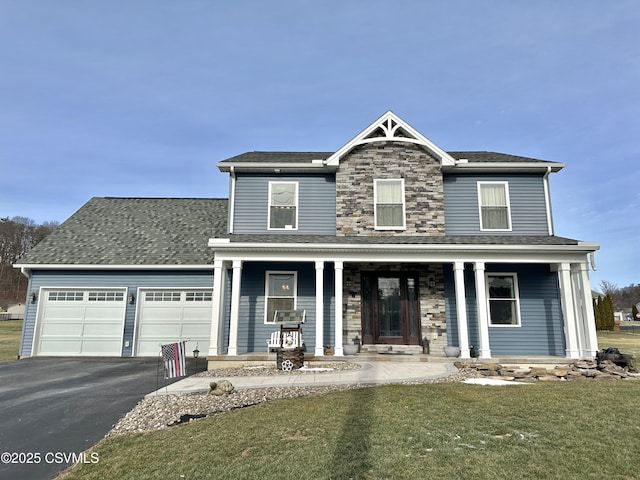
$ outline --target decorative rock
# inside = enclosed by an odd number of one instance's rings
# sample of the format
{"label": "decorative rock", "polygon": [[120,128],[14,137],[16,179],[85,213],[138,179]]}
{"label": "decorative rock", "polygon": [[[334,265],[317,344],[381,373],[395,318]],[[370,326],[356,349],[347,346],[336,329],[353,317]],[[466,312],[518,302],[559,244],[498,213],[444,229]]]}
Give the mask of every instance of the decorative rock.
{"label": "decorative rock", "polygon": [[574,364],[576,368],[583,369],[593,369],[597,368],[597,364],[593,361],[587,360],[579,360],[581,361],[576,361]]}
{"label": "decorative rock", "polygon": [[501,367],[501,365],[496,363],[488,363],[484,364],[478,364],[477,366],[478,370],[486,370],[495,372],[499,370]]}
{"label": "decorative rock", "polygon": [[535,368],[531,368],[530,375],[533,377],[539,377],[546,376],[548,373],[546,369],[545,368],[533,367]]}
{"label": "decorative rock", "polygon": [[210,382],[210,388],[209,395],[225,395],[230,393],[234,391],[234,386],[227,380],[222,380],[218,382]]}
{"label": "decorative rock", "polygon": [[515,380],[530,379],[539,379],[543,381],[551,381],[558,380],[562,381],[571,380],[600,379],[628,379],[640,378],[640,373],[637,377],[612,361],[605,360],[601,361],[599,366],[594,360],[579,360],[570,365],[562,365],[548,370],[544,368],[523,368],[513,365],[503,366],[499,364],[472,364],[456,362],[458,368],[464,366],[461,372],[468,374],[475,374],[483,377]]}
{"label": "decorative rock", "polygon": [[554,375],[541,375],[543,376],[539,376],[538,379],[540,381],[560,381],[564,380],[564,378]]}
{"label": "decorative rock", "polygon": [[531,376],[531,369],[529,368],[518,368],[512,370],[513,376],[516,378],[523,378]]}

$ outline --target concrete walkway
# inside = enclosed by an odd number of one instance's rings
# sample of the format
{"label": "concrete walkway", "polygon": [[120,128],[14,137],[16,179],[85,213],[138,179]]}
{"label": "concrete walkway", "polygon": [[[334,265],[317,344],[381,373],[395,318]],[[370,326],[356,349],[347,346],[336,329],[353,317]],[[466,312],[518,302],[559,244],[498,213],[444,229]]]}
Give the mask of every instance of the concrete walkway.
{"label": "concrete walkway", "polygon": [[361,368],[353,370],[346,370],[331,372],[314,372],[296,373],[261,376],[215,377],[188,377],[150,394],[154,395],[208,392],[210,382],[226,379],[230,381],[236,389],[275,387],[306,386],[340,384],[381,384],[398,383],[442,378],[457,373],[458,369],[450,362],[379,362],[355,361]]}

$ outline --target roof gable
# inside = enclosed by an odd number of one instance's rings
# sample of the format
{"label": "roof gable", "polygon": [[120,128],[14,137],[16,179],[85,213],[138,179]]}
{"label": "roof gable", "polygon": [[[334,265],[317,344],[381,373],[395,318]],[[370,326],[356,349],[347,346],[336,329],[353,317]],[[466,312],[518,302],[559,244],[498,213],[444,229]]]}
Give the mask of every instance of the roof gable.
{"label": "roof gable", "polygon": [[380,117],[327,159],[326,164],[333,166],[338,166],[342,158],[354,148],[359,145],[370,143],[391,141],[412,143],[422,146],[430,151],[439,159],[442,166],[451,166],[455,165],[455,159],[392,112],[392,111],[388,111]]}

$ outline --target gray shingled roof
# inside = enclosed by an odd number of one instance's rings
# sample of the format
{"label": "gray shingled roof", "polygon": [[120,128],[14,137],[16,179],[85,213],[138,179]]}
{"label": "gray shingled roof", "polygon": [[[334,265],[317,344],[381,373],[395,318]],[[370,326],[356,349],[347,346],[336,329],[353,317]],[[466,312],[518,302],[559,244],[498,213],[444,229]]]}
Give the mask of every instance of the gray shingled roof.
{"label": "gray shingled roof", "polygon": [[[282,152],[260,151],[252,151],[235,156],[218,163],[222,165],[234,163],[310,163],[314,160],[325,160],[335,152]],[[466,159],[472,163],[545,163],[549,161],[519,156],[495,152],[481,151],[471,151],[463,152],[447,152],[455,159]]]}
{"label": "gray shingled roof", "polygon": [[182,198],[113,198],[95,197],[90,200],[50,235],[32,249],[18,264],[105,265],[204,265],[212,262],[212,252],[208,245],[209,238],[226,234],[228,199]]}
{"label": "gray shingled roof", "polygon": [[527,245],[541,246],[546,245],[578,245],[578,240],[555,236],[533,235],[528,236],[514,235],[486,235],[412,236],[395,235],[391,236],[348,236],[279,234],[275,235],[253,234],[232,234],[230,235],[222,235],[223,238],[230,238],[232,243],[267,243],[336,244],[392,244],[407,245],[411,244],[420,245],[446,245],[450,244],[459,245]]}

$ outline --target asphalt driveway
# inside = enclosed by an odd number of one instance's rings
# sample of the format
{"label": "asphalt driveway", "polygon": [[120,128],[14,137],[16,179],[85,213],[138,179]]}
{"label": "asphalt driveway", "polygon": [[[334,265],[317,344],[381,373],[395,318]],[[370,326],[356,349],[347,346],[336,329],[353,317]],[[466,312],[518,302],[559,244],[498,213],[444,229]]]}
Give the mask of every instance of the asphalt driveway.
{"label": "asphalt driveway", "polygon": [[[161,388],[165,381],[157,359],[87,358],[35,358],[0,363],[0,478],[39,479],[50,479],[76,461],[88,463],[99,461],[99,457],[81,454],[100,440],[122,416],[134,407],[143,396],[155,390],[158,381]],[[194,367],[191,358],[187,370],[193,373]],[[203,370],[207,362],[200,360],[199,370]]]}

